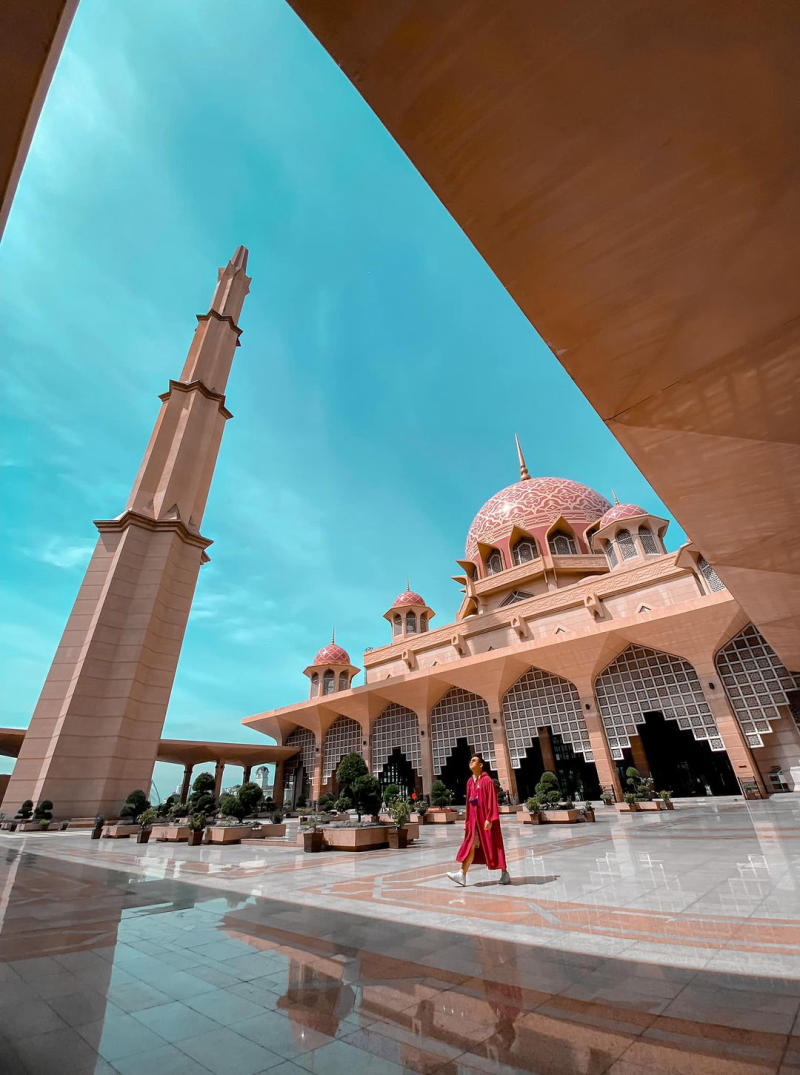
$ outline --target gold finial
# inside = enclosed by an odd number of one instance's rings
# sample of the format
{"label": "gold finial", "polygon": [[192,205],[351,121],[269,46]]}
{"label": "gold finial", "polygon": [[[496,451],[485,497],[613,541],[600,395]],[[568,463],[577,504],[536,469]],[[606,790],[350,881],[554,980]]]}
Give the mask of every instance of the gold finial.
{"label": "gold finial", "polygon": [[335,644],[335,627],[332,627],[332,635],[331,644]]}
{"label": "gold finial", "polygon": [[520,480],[530,480],[530,475],[525,460],[518,436],[519,435],[515,434],[515,439],[520,469]]}
{"label": "gold finial", "polygon": [[615,505],[619,505],[620,502],[615,490],[612,487],[612,494],[614,502]]}

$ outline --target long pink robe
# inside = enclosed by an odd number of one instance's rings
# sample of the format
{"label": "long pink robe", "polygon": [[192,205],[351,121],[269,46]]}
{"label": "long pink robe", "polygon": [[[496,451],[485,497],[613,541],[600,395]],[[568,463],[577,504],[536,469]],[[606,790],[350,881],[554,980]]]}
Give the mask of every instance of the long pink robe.
{"label": "long pink robe", "polygon": [[[479,838],[478,846],[475,851],[473,864],[484,864],[491,870],[503,870],[507,868],[498,809],[496,790],[493,781],[487,773],[483,772],[476,783],[471,775],[467,783],[465,837],[457,855],[457,861],[462,862],[467,859],[474,844],[476,830]],[[484,823],[487,819],[491,824],[489,829],[484,829]]]}

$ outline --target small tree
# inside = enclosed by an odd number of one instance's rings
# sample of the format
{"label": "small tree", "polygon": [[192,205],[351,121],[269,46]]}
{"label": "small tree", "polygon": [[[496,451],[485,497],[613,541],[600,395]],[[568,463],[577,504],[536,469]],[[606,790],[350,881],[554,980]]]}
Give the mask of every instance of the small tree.
{"label": "small tree", "polygon": [[238,789],[237,796],[240,802],[245,809],[245,816],[254,813],[259,807],[263,799],[263,790],[257,783],[250,781],[245,783]]}
{"label": "small tree", "polygon": [[447,807],[452,802],[453,794],[449,788],[440,779],[433,782],[431,789],[431,800],[434,806],[439,807]]}
{"label": "small tree", "polygon": [[561,801],[562,796],[557,776],[552,771],[544,771],[536,786],[535,791],[535,796],[545,808],[555,806]]}
{"label": "small tree", "polygon": [[219,807],[220,813],[224,816],[233,817],[239,820],[243,819],[247,811],[237,795],[229,793],[221,795],[219,802]]}
{"label": "small tree", "polygon": [[327,792],[320,796],[318,803],[318,807],[321,812],[330,812],[334,807],[336,800],[335,796],[331,792]]}
{"label": "small tree", "polygon": [[340,813],[346,813],[352,809],[353,809],[353,801],[348,795],[340,795],[335,801],[334,806],[335,810]]}
{"label": "small tree", "polygon": [[134,820],[141,813],[145,810],[150,808],[150,803],[145,794],[141,789],[136,789],[128,795],[120,811],[120,817]]}
{"label": "small tree", "polygon": [[21,805],[15,817],[15,820],[21,820],[26,821],[31,819],[33,808],[33,801],[27,798]]}
{"label": "small tree", "polygon": [[407,825],[410,819],[411,811],[409,801],[404,797],[398,796],[394,798],[389,806],[389,812],[397,828],[401,828]]}
{"label": "small tree", "polygon": [[383,795],[384,800],[388,808],[400,795],[400,788],[395,784],[389,784],[384,788]]}
{"label": "small tree", "polygon": [[157,819],[158,815],[156,809],[150,808],[141,813],[138,817],[137,821],[142,830],[149,829]]}
{"label": "small tree", "polygon": [[363,814],[375,815],[379,811],[382,799],[379,781],[372,775],[366,773],[357,777],[352,786],[353,798],[360,822]]}
{"label": "small tree", "polygon": [[356,803],[356,797],[354,793],[354,784],[360,777],[368,775],[368,769],[362,756],[356,752],[352,752],[343,757],[336,770],[336,779],[340,794],[349,797]]}
{"label": "small tree", "polygon": [[48,821],[52,820],[52,816],[53,802],[49,800],[42,800],[37,806],[34,812],[34,819],[41,821]]}

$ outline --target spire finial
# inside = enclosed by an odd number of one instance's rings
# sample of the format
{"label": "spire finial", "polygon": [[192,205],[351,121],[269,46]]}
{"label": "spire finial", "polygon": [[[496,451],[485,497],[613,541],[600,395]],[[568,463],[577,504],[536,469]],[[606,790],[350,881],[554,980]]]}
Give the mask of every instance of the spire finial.
{"label": "spire finial", "polygon": [[411,577],[407,576],[407,588],[406,592],[410,592],[410,578]]}
{"label": "spire finial", "polygon": [[332,633],[331,644],[335,644],[335,627],[332,627]]}
{"label": "spire finial", "polygon": [[520,480],[529,480],[530,477],[518,436],[515,432],[515,440],[517,451],[520,468]]}
{"label": "spire finial", "polygon": [[615,490],[612,487],[612,494],[614,502],[615,505],[619,505],[620,502]]}
{"label": "spire finial", "polygon": [[230,262],[231,265],[236,269],[240,268],[246,270],[248,257],[248,250],[244,245],[239,245],[236,250]]}

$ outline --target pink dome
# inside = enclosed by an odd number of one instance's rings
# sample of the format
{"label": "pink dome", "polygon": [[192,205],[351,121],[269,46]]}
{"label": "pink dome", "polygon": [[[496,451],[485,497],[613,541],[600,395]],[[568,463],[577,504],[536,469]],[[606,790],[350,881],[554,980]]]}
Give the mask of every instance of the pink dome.
{"label": "pink dome", "polygon": [[411,605],[426,607],[426,603],[422,597],[418,593],[408,590],[399,595],[392,604],[392,608],[397,608]]}
{"label": "pink dome", "polygon": [[317,654],[314,660],[313,665],[319,665],[328,664],[332,665],[347,664],[351,664],[349,654],[342,647],[332,642],[321,649]]}
{"label": "pink dome", "polygon": [[633,518],[648,514],[645,510],[637,505],[629,504],[616,504],[604,513],[600,521],[601,528],[610,523],[621,520]]}
{"label": "pink dome", "polygon": [[550,525],[562,516],[578,530],[583,530],[611,508],[610,502],[586,485],[569,479],[542,477],[520,481],[501,490],[488,500],[473,519],[467,536],[465,554],[467,559],[472,559],[478,555],[478,542],[491,546],[509,534],[514,526],[529,531]]}

